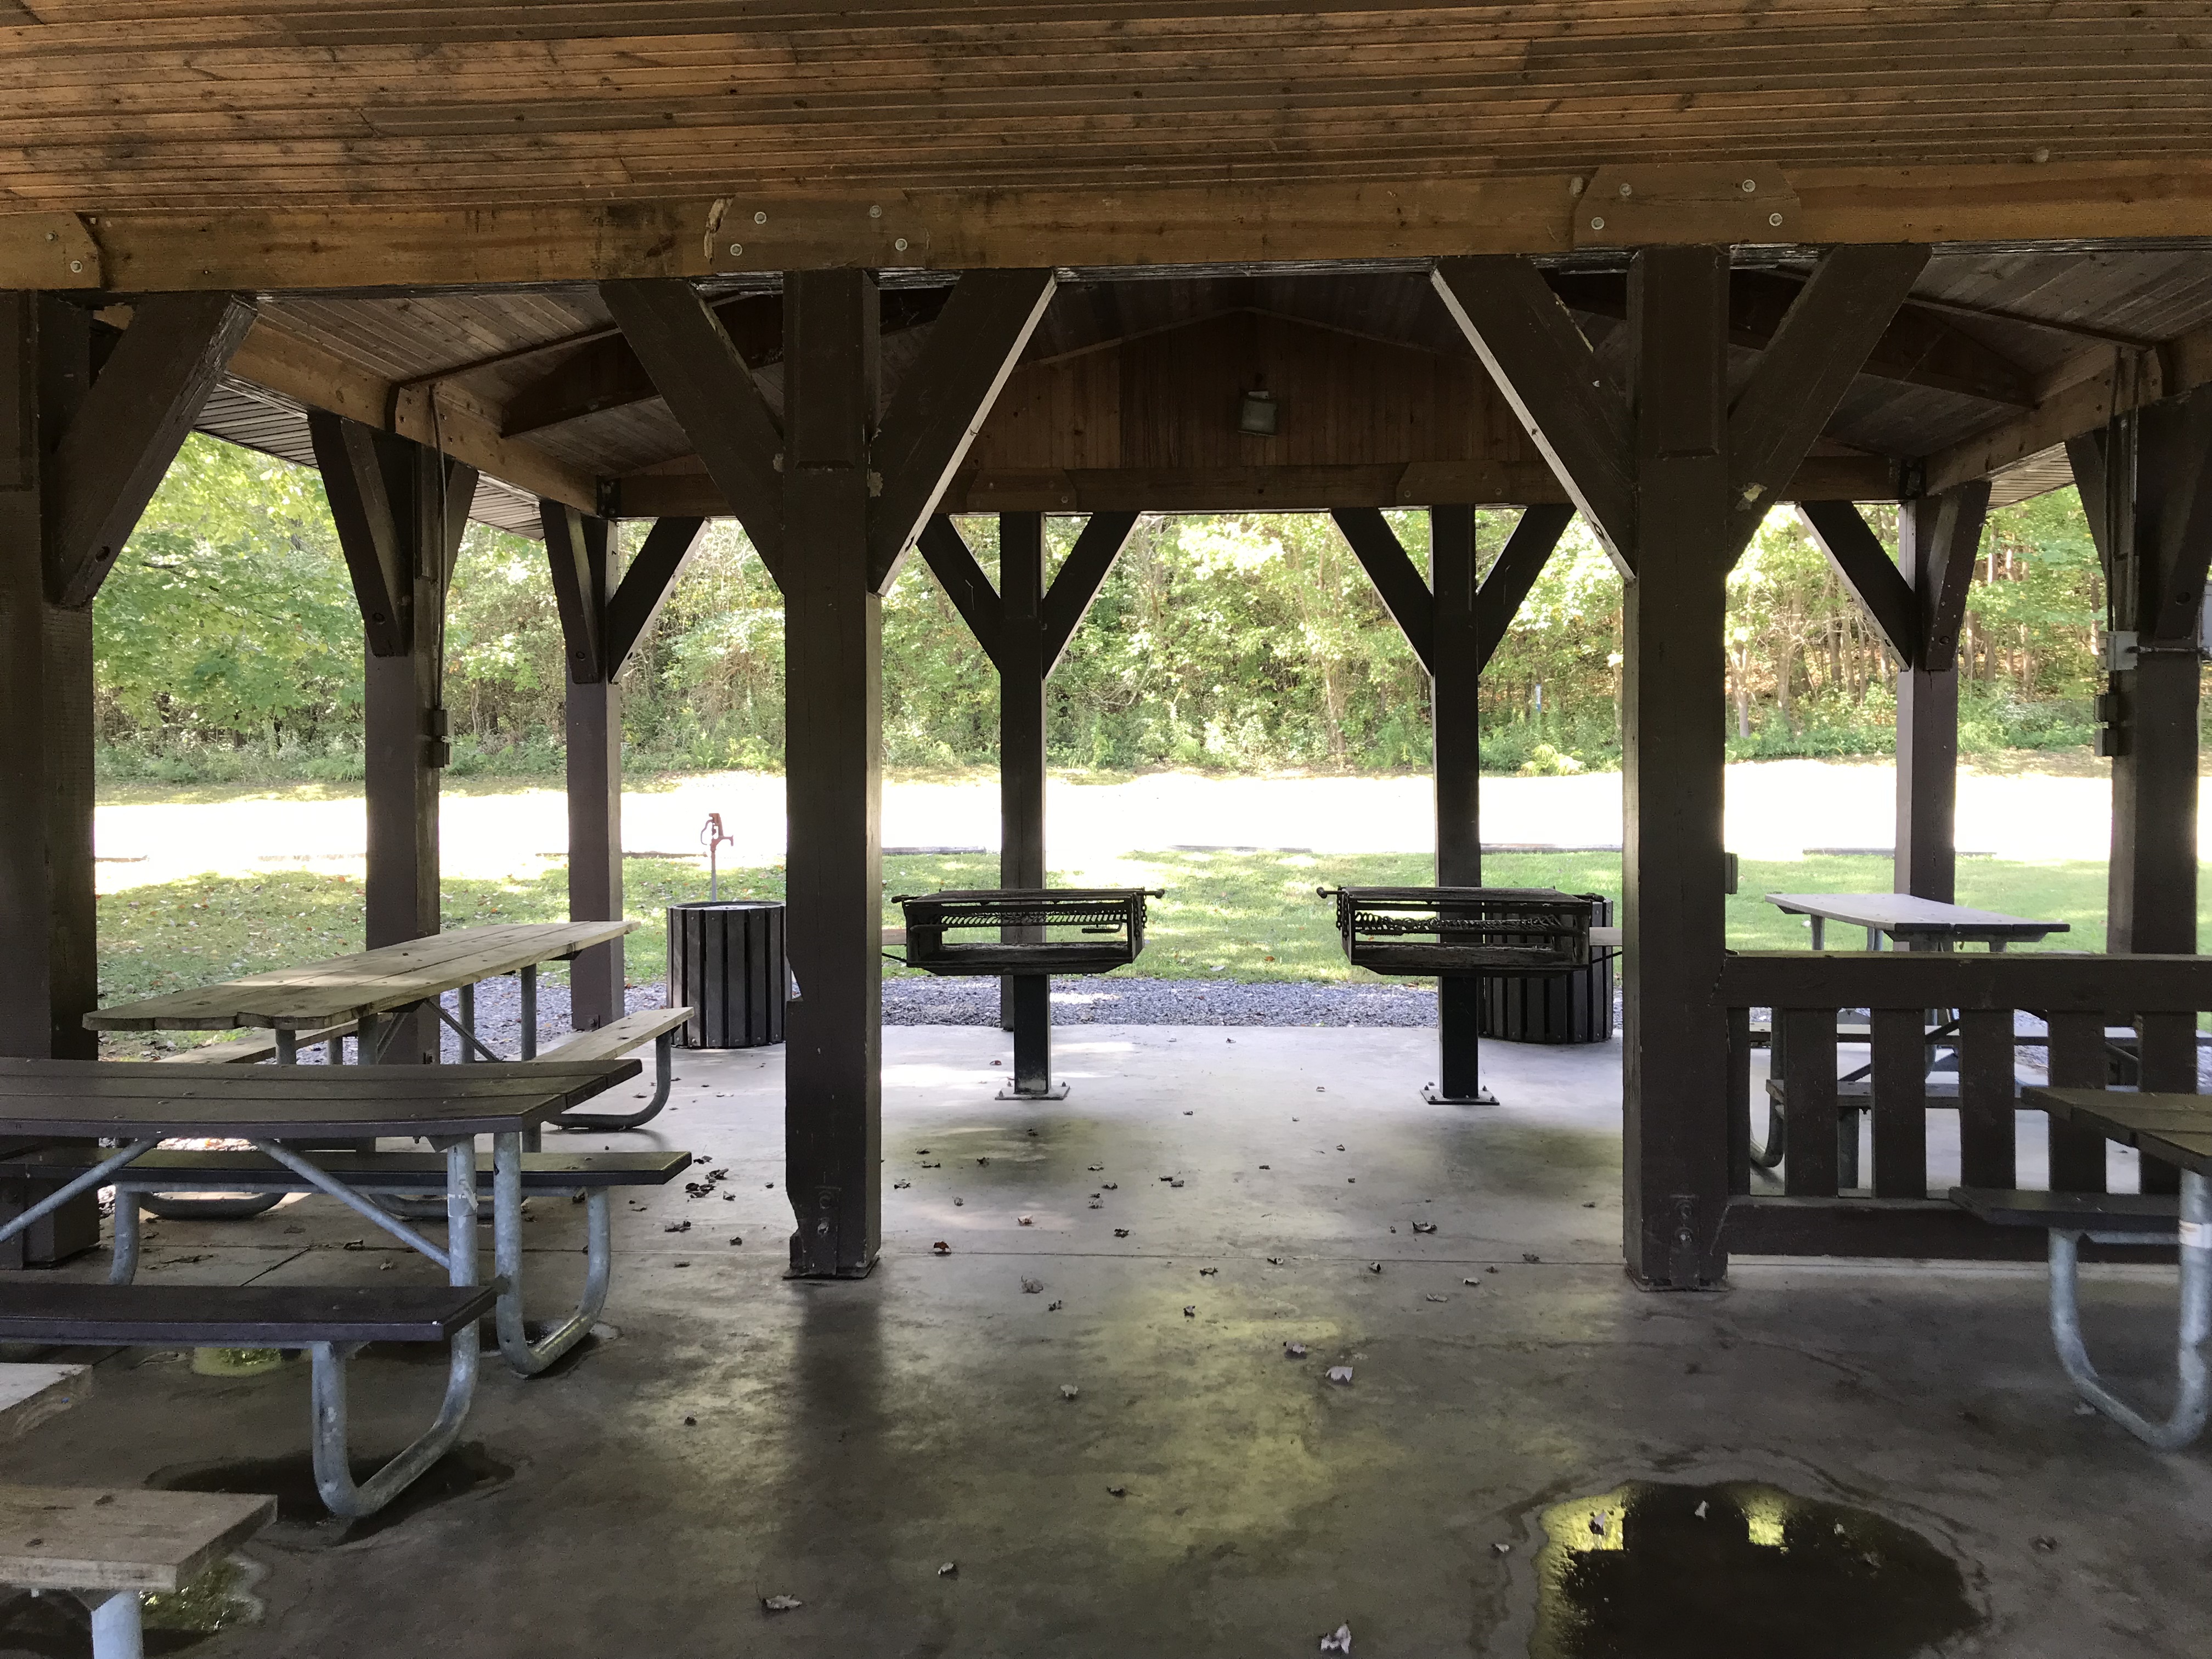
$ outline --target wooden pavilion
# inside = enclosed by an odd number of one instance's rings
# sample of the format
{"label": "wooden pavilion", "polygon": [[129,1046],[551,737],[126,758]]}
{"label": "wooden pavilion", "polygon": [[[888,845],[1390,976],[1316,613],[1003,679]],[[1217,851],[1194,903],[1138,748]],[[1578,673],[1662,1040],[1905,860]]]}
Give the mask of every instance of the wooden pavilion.
{"label": "wooden pavilion", "polygon": [[[1965,1010],[1960,1107],[1970,1181],[2009,1184],[2012,1009],[2051,1014],[2056,1080],[2101,1081],[2101,1021],[2136,1022],[2147,1085],[2194,1087],[2194,1011],[2212,1006],[2212,978],[2194,955],[2199,618],[2212,520],[2212,32],[2199,4],[1544,0],[1510,6],[1185,0],[919,5],[0,0],[0,1053],[87,1055],[94,1000],[90,605],[161,474],[192,428],[321,467],[362,604],[368,661],[370,945],[436,929],[440,619],[466,519],[544,536],[568,646],[572,907],[580,919],[620,913],[619,673],[709,516],[735,515],[783,589],[788,627],[789,902],[803,1000],[790,1019],[787,1140],[798,1273],[865,1274],[879,1240],[878,599],[918,541],[1006,675],[1010,776],[1042,789],[1042,682],[1137,512],[1334,510],[1437,684],[1441,859],[1448,880],[1478,879],[1473,678],[1573,507],[1626,574],[1626,1259],[1653,1286],[1713,1285],[1734,1251],[1937,1255],[2014,1248],[1927,1197],[1923,1110],[1902,1047],[1878,1071],[1873,1192],[1842,1194],[1816,1135],[1799,1133],[1786,1197],[1751,1195],[1743,1127],[1748,1010],[1791,1027],[1793,1115],[1832,1112],[1835,1011],[1864,1007],[1917,1057],[1920,1008]],[[1729,956],[1722,936],[1724,580],[1765,512],[1797,501],[1900,662],[1898,885],[1950,898],[1958,625],[1984,511],[2071,480],[2081,485],[2111,578],[2111,957]],[[943,520],[975,513],[1091,514],[1090,551],[1050,592],[1024,556],[992,593]],[[1396,547],[1377,508],[1438,514],[1432,587]],[[1529,509],[1488,580],[1478,584],[1472,506]],[[579,1018],[612,1012],[621,982],[612,955],[578,969]],[[2058,1139],[2053,1184],[2101,1186],[2102,1151]],[[1851,503],[1899,505],[1895,562]],[[626,571],[609,556],[611,523],[654,521]],[[1043,854],[1010,805],[1009,867]]]}

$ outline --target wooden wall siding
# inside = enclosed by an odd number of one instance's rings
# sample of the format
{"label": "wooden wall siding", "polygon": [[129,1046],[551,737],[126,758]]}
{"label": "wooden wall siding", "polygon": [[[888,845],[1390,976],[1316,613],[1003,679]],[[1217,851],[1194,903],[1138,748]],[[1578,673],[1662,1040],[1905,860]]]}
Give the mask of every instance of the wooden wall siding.
{"label": "wooden wall siding", "polygon": [[2027,161],[2044,146],[2070,161],[2203,155],[2212,107],[2212,36],[2197,0],[1533,0],[1512,7],[1252,0],[839,5],[812,0],[745,9],[694,0],[629,4],[257,3],[255,0],[39,0],[40,22],[0,28],[0,199],[81,211],[189,207],[604,202],[852,185],[930,190],[1368,179],[1553,173],[1734,155],[1797,166]]}
{"label": "wooden wall siding", "polygon": [[[1534,459],[1523,433],[1475,360],[1389,345],[1291,320],[1245,311],[1212,318],[1097,351],[1017,370],[969,456],[975,471],[1109,468],[1182,471],[1267,467],[1359,466],[1482,459],[1508,464]],[[1243,434],[1237,425],[1241,398],[1253,389],[1272,392],[1278,400],[1281,430],[1273,439]]]}

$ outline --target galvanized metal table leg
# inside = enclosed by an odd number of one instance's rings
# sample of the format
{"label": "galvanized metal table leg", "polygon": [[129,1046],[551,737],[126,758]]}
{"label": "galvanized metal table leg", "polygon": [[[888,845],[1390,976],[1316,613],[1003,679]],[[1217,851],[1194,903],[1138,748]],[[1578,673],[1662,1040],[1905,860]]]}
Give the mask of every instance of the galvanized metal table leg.
{"label": "galvanized metal table leg", "polygon": [[1433,1103],[1497,1103],[1495,1096],[1482,1087],[1480,1079],[1480,1030],[1481,981],[1472,975],[1444,975],[1437,982],[1439,1074],[1437,1081],[1423,1091],[1424,1098]]}
{"label": "galvanized metal table leg", "polygon": [[1051,1077],[1051,1019],[1048,977],[1039,975],[1018,975],[1006,977],[1012,992],[1014,1060],[1011,1085],[999,1091],[999,1099],[1053,1100],[1065,1098],[1069,1091],[1065,1083],[1055,1086]]}
{"label": "galvanized metal table leg", "polygon": [[138,1591],[128,1589],[118,1591],[90,1591],[81,1594],[90,1612],[93,1659],[143,1659],[142,1605]]}
{"label": "galvanized metal table leg", "polygon": [[2052,1231],[2049,1236],[2051,1326],[2063,1367],[2083,1399],[2145,1443],[2160,1450],[2176,1450],[2194,1442],[2212,1413],[2212,1384],[2203,1349],[2212,1332],[2212,1180],[2185,1170],[2180,1175],[2179,1312],[2176,1359],[2178,1383],[2173,1408],[2166,1419],[2155,1421],[2134,1410],[2102,1383],[2087,1354],[2078,1314],[2078,1232]]}
{"label": "galvanized metal table leg", "polygon": [[297,1031],[288,1028],[279,1028],[275,1032],[276,1061],[279,1066],[297,1064]]}
{"label": "galvanized metal table leg", "polygon": [[[478,1325],[473,1321],[454,1333],[450,1343],[448,1382],[437,1418],[429,1430],[363,1483],[354,1481],[349,1457],[345,1365],[361,1345],[319,1343],[312,1346],[313,1457],[319,1492],[332,1514],[351,1518],[374,1513],[433,1465],[457,1440],[471,1405],[478,1370]],[[448,1246],[443,1254],[453,1285],[477,1284],[474,1139],[462,1136],[445,1146]]]}
{"label": "galvanized metal table leg", "polygon": [[654,1049],[655,1089],[647,1106],[630,1114],[608,1115],[568,1112],[552,1116],[548,1121],[559,1128],[573,1131],[622,1132],[638,1128],[655,1117],[667,1103],[672,1083],[672,1054],[673,1032],[663,1032],[656,1038]]}
{"label": "galvanized metal table leg", "polygon": [[140,1213],[140,1198],[137,1189],[117,1186],[112,1220],[112,1255],[108,1284],[126,1285],[133,1282],[139,1264],[143,1237]]}
{"label": "galvanized metal table leg", "polygon": [[587,1255],[586,1284],[578,1307],[569,1317],[532,1343],[524,1323],[521,1164],[521,1135],[511,1133],[494,1136],[495,1269],[505,1284],[495,1312],[499,1346],[510,1367],[523,1376],[542,1373],[587,1334],[604,1307],[611,1275],[611,1190],[604,1186],[586,1191]]}
{"label": "galvanized metal table leg", "polygon": [[1825,918],[1816,915],[1808,916],[1810,949],[1817,951],[1825,949]]}

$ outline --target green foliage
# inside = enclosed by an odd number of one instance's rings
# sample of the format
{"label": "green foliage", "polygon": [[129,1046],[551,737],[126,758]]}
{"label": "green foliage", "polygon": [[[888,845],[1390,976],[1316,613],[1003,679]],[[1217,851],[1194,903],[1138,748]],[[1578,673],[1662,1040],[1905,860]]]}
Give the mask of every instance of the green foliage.
{"label": "green foliage", "polygon": [[[1049,683],[1051,761],[1064,768],[1125,771],[1164,765],[1210,769],[1423,769],[1430,763],[1428,683],[1363,571],[1325,515],[1287,513],[1144,520]],[[358,781],[361,628],[320,487],[312,472],[195,437],[173,467],[95,607],[103,777],[152,783]],[[1771,514],[1729,580],[1730,751],[1740,757],[1888,752],[1895,670],[1869,626],[1794,514]],[[2087,526],[2070,489],[1992,514],[1962,639],[1962,746],[1966,752],[2084,744],[2103,595]],[[625,732],[633,773],[781,766],[784,667],[781,596],[735,525],[717,522],[624,677]],[[1493,772],[1549,775],[1619,765],[1622,582],[1595,538],[1573,524],[1484,675],[1485,763]],[[563,677],[557,619],[538,544],[477,525],[464,539],[445,639],[456,775],[556,775],[561,770]],[[921,560],[911,557],[884,601],[884,760],[908,770],[989,765],[996,757],[997,686],[992,667]],[[1407,510],[1388,515],[1418,568],[1428,562],[1427,515]],[[995,519],[961,521],[987,574],[998,566]],[[1477,537],[1486,557],[1503,546],[1516,515],[1482,512]],[[1048,521],[1048,568],[1064,559],[1079,526]],[[1893,536],[1894,510],[1873,508],[1877,531]]]}

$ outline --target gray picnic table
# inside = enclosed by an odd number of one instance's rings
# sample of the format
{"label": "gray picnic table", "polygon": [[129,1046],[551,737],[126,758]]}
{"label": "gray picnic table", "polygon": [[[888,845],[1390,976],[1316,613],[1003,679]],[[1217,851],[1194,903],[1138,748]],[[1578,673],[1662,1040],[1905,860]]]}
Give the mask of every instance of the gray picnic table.
{"label": "gray picnic table", "polygon": [[2069,924],[2013,916],[1911,896],[1892,893],[1766,894],[1765,900],[1786,915],[1802,915],[1809,920],[1811,949],[1825,949],[1825,923],[1832,921],[1864,928],[1869,951],[1881,950],[1884,935],[1907,949],[1948,950],[1961,943],[1984,942],[1992,951],[2002,951],[2009,943],[2037,941],[2052,933],[2069,932]]}
{"label": "gray picnic table", "polygon": [[[541,1372],[590,1331],[608,1292],[611,1248],[609,1189],[588,1188],[586,1283],[575,1311],[533,1341],[524,1324],[522,1219],[525,1132],[641,1072],[635,1060],[439,1066],[179,1068],[148,1063],[0,1059],[0,1135],[32,1139],[100,1138],[118,1146],[0,1226],[1,1243],[81,1194],[131,1182],[130,1166],[172,1138],[240,1138],[272,1163],[269,1187],[325,1193],[447,1271],[447,1288],[153,1285],[132,1284],[137,1254],[136,1206],[118,1202],[110,1283],[88,1286],[33,1277],[0,1283],[0,1340],[139,1345],[308,1346],[313,1358],[314,1463],[324,1501],[338,1515],[367,1514],[387,1501],[454,1443],[471,1401],[478,1370],[477,1317],[492,1311],[501,1354],[524,1376]],[[446,1340],[450,1352],[445,1401],[434,1426],[368,1481],[356,1485],[346,1454],[345,1361],[361,1343],[373,1340]],[[441,1248],[374,1200],[375,1179],[343,1180],[301,1148],[382,1136],[423,1137],[442,1155],[447,1242]],[[477,1271],[477,1134],[491,1136],[495,1279],[483,1283]]]}
{"label": "gray picnic table", "polygon": [[[460,1036],[462,1060],[503,1060],[475,1035],[473,989],[483,980],[517,974],[521,982],[521,1030],[518,1059],[529,1060],[537,1055],[536,969],[544,962],[566,959],[635,930],[637,922],[623,921],[556,923],[515,923],[459,930],[96,1010],[84,1017],[85,1026],[95,1030],[259,1029],[273,1033],[273,1052],[280,1065],[294,1061],[298,1047],[327,1043],[332,1064],[341,1062],[343,1036],[358,1032],[358,1054],[365,1063],[379,1056],[390,1040],[386,1016],[427,1007]],[[459,991],[458,1019],[441,1001],[448,990]]]}

